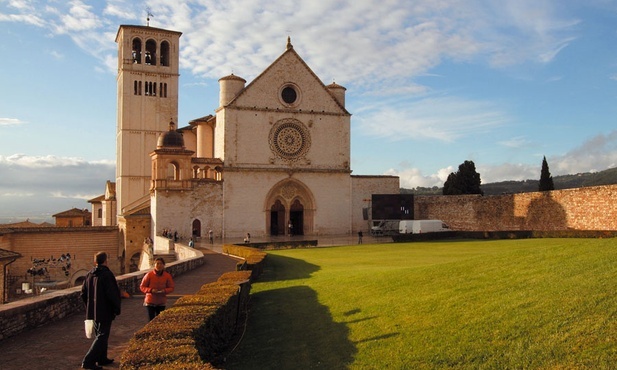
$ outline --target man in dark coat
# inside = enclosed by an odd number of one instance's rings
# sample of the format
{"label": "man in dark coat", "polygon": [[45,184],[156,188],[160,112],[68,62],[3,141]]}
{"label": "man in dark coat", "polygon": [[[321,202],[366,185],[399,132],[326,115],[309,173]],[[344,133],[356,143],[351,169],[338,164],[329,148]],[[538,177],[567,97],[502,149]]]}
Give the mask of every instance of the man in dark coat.
{"label": "man in dark coat", "polygon": [[89,350],[82,361],[82,368],[87,369],[102,369],[101,366],[111,364],[114,360],[108,358],[107,354],[108,350],[108,341],[112,322],[116,316],[120,314],[121,310],[121,294],[115,277],[107,265],[107,254],[104,252],[98,252],[95,256],[96,267],[87,274],[81,290],[81,297],[86,307],[86,319],[94,320],[94,326],[95,338]]}

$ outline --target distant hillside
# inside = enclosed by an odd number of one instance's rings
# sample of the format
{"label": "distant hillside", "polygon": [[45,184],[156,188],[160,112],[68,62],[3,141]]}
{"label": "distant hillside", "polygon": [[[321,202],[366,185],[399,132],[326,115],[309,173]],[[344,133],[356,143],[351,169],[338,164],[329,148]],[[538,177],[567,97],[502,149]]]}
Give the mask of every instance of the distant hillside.
{"label": "distant hillside", "polygon": [[[617,168],[613,168],[602,171],[593,173],[582,173],[571,175],[554,176],[553,179],[556,190],[565,189],[594,186],[617,184]],[[493,195],[513,193],[532,192],[538,190],[538,184],[539,180],[525,180],[523,181],[506,181],[480,185],[485,195]],[[406,194],[431,195],[441,195],[443,188],[439,187],[425,188],[420,187],[413,189],[407,189],[401,188],[401,193]]]}

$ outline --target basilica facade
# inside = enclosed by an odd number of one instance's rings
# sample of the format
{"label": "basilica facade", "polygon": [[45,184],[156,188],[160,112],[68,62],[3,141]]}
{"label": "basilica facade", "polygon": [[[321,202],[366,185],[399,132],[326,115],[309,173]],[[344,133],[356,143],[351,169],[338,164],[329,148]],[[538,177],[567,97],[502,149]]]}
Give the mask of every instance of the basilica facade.
{"label": "basilica facade", "polygon": [[256,237],[272,237],[291,234],[310,236],[351,234],[369,228],[371,194],[399,194],[399,178],[392,176],[354,176],[351,169],[350,146],[351,115],[345,108],[345,88],[335,83],[325,85],[298,54],[288,37],[281,55],[250,82],[233,74],[219,78],[219,102],[212,102],[212,111],[183,125],[178,125],[179,67],[179,32],[145,26],[122,25],[118,31],[116,41],[118,45],[118,75],[117,170],[115,188],[108,183],[105,197],[99,205],[105,223],[115,223],[120,227],[123,242],[118,251],[129,256],[139,251],[145,238],[152,238],[166,230],[172,230],[184,238],[206,236],[211,229],[216,238],[239,239],[248,233]]}

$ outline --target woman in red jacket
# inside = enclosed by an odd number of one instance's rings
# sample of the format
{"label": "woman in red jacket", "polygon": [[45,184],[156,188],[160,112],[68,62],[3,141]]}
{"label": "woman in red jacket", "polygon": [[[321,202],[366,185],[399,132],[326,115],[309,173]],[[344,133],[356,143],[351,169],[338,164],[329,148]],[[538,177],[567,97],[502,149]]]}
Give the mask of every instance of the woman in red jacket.
{"label": "woman in red jacket", "polygon": [[149,318],[150,321],[165,309],[168,294],[174,291],[174,283],[171,274],[165,271],[165,260],[159,257],[155,259],[155,264],[154,269],[146,274],[142,280],[140,287],[141,292],[145,293],[144,307],[146,306]]}

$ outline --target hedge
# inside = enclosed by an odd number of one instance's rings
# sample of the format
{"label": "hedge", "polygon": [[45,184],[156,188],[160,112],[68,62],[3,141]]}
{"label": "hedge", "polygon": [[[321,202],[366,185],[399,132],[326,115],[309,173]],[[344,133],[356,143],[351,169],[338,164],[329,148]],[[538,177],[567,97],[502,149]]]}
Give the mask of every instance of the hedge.
{"label": "hedge", "polygon": [[246,258],[247,265],[254,268],[248,271],[233,271],[223,274],[216,282],[204,284],[195,294],[181,297],[172,305],[134,334],[120,360],[120,368],[130,370],[144,369],[155,370],[201,370],[216,369],[215,364],[219,362],[224,351],[228,349],[240,323],[240,318],[245,314],[248,304],[251,279],[257,276],[265,257],[265,253],[243,247],[227,249],[226,253]]}

